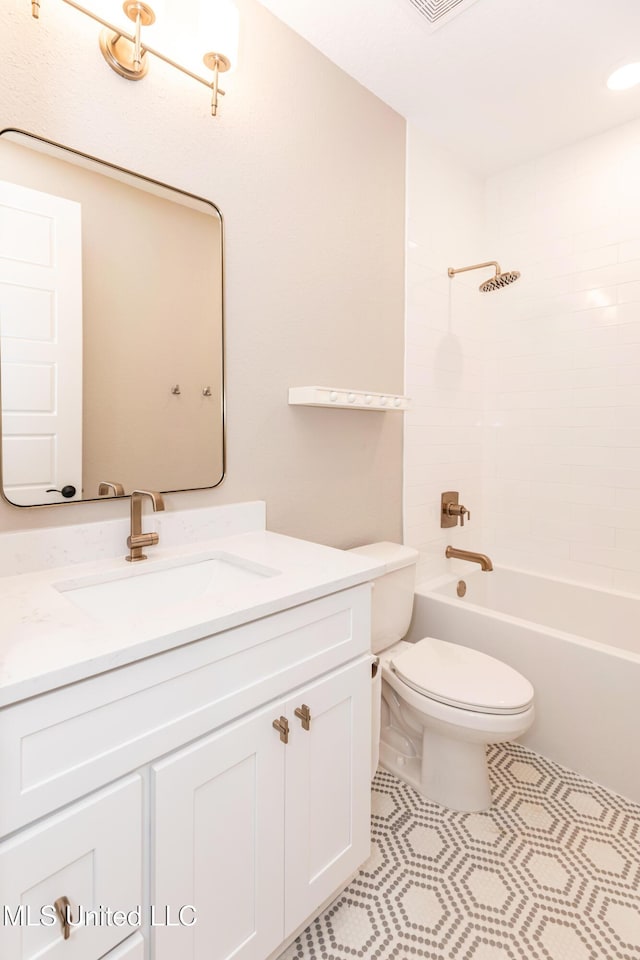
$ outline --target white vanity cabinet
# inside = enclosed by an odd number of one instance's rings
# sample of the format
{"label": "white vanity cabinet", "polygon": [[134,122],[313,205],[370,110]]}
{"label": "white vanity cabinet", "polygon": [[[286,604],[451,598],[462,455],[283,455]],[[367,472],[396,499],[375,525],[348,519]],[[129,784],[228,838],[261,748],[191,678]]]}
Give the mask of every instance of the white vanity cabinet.
{"label": "white vanity cabinet", "polygon": [[154,960],[173,960],[177,957],[194,958],[234,957],[238,960],[264,960],[283,939],[284,805],[284,748],[272,726],[272,718],[279,715],[285,704],[279,703],[235,723],[154,765],[154,849],[152,902],[168,907],[174,919],[186,904],[197,910],[197,923],[192,927],[154,927]]}
{"label": "white vanity cabinet", "polygon": [[[126,914],[137,909],[142,897],[142,784],[139,776],[135,775],[106,788],[0,843],[0,903],[7,909],[0,924],[0,957],[4,960],[34,960],[45,957],[49,960],[97,960],[132,932],[126,925],[101,923],[98,914],[93,923],[82,924],[78,909],[93,909],[102,904]],[[62,898],[67,898],[71,923],[68,940],[64,938],[61,920],[51,909]]]}
{"label": "white vanity cabinet", "polygon": [[[289,936],[321,906],[369,856],[370,846],[371,657],[367,657],[298,691],[287,703],[285,711],[291,726],[289,743],[285,751],[285,936]],[[295,712],[302,706],[309,707],[311,719],[308,732]]]}
{"label": "white vanity cabinet", "polygon": [[128,938],[120,947],[116,948],[101,960],[145,960],[145,942],[142,935],[136,934]]}
{"label": "white vanity cabinet", "polygon": [[[0,708],[0,893],[12,911],[30,901],[35,909],[63,895],[88,909],[139,910],[142,930],[105,924],[97,928],[74,927],[65,941],[60,924],[44,927],[0,926],[1,960],[233,960],[263,960],[276,953],[353,875],[369,853],[371,680],[370,633],[370,584],[363,583]],[[287,744],[273,721],[289,726]]]}
{"label": "white vanity cabinet", "polygon": [[[297,690],[290,698],[276,702],[153,766],[154,821],[154,903],[168,905],[174,919],[182,905],[193,905],[199,921],[186,931],[179,927],[154,928],[155,960],[172,960],[179,955],[199,960],[264,960],[358,869],[369,853],[370,657],[365,657]],[[280,723],[282,736],[272,723]]]}

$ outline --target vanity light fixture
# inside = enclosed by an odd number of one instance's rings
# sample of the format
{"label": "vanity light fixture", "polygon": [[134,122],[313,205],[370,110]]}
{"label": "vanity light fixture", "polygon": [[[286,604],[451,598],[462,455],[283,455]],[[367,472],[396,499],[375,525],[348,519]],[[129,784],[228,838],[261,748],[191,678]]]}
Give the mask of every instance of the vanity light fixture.
{"label": "vanity light fixture", "polygon": [[631,62],[620,67],[611,73],[607,81],[607,88],[613,91],[621,91],[629,89],[640,83],[640,62]]}
{"label": "vanity light fixture", "polygon": [[[116,73],[127,80],[141,80],[148,71],[150,54],[211,89],[211,115],[217,116],[218,97],[225,94],[219,86],[219,75],[236,66],[239,20],[237,8],[231,0],[189,0],[186,4],[181,0],[173,0],[173,5],[180,18],[170,23],[162,18],[162,8],[169,5],[170,0],[123,0],[91,0],[90,8],[71,0],[61,1],[102,25],[100,47],[105,60]],[[152,39],[161,38],[165,53],[146,42],[147,33],[151,33]],[[113,22],[124,14],[134,26],[132,31]],[[32,18],[39,19],[41,0],[31,0]],[[210,38],[213,48],[202,51],[203,40],[194,41],[194,37]],[[188,23],[189,7],[196,6],[194,22]],[[200,48],[196,55],[195,45],[200,43]]]}

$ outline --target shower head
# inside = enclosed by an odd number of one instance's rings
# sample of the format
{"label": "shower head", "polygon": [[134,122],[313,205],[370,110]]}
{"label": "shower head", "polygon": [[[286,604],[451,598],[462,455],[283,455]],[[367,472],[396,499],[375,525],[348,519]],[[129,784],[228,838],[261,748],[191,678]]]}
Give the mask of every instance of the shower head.
{"label": "shower head", "polygon": [[484,282],[479,286],[479,290],[483,292],[490,292],[499,289],[516,281],[521,275],[519,271],[509,271],[504,273],[497,271],[495,276]]}
{"label": "shower head", "polygon": [[495,270],[495,275],[486,281],[479,285],[480,292],[489,292],[500,289],[516,281],[521,275],[519,271],[514,271],[502,272],[499,265],[495,260],[462,268],[449,268],[448,273],[449,277],[453,277],[457,273],[494,266]]}

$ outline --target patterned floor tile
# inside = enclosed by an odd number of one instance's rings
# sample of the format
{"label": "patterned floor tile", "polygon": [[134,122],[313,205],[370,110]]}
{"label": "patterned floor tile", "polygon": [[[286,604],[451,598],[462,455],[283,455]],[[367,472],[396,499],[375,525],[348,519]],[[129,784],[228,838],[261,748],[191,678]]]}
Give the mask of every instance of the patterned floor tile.
{"label": "patterned floor tile", "polygon": [[640,807],[515,744],[502,744],[489,749],[489,765],[494,803],[489,811],[473,814],[453,812],[428,801],[386,771],[379,770],[372,786],[372,856],[348,888],[287,949],[279,960],[597,960],[640,960]]}

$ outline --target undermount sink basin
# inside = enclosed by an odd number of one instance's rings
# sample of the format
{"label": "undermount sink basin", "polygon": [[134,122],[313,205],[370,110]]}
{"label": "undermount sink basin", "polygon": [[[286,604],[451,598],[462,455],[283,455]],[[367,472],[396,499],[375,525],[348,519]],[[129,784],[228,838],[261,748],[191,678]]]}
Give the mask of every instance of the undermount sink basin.
{"label": "undermount sink basin", "polygon": [[214,599],[229,592],[249,586],[270,577],[278,575],[279,571],[230,554],[217,553],[171,561],[159,561],[150,569],[133,568],[90,577],[62,582],[54,585],[70,602],[93,618],[99,620],[108,620],[130,615],[154,611],[166,607],[186,604],[209,597]]}

